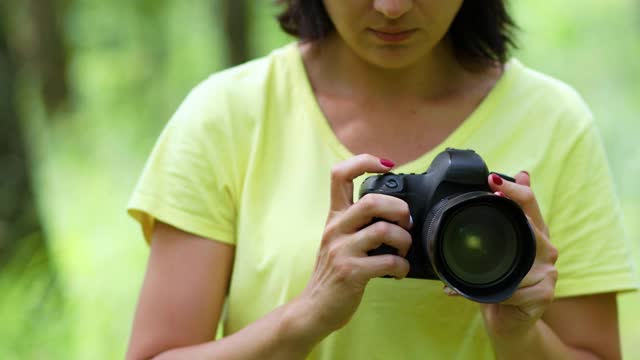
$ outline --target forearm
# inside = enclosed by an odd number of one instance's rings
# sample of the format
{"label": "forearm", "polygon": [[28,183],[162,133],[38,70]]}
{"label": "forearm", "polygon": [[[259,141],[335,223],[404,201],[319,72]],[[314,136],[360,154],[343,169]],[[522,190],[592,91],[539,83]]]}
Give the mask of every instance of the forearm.
{"label": "forearm", "polygon": [[245,359],[304,359],[311,351],[316,343],[328,335],[314,330],[313,323],[307,307],[300,300],[295,300],[282,306],[239,331],[222,339],[192,346],[175,349],[165,352],[152,359],[156,360],[189,359],[222,359],[226,360]]}
{"label": "forearm", "polygon": [[528,332],[520,334],[489,334],[496,358],[500,360],[515,359],[521,360],[536,359],[555,359],[560,360],[565,359],[596,360],[601,358],[588,351],[574,348],[564,343],[553,330],[540,318]]}

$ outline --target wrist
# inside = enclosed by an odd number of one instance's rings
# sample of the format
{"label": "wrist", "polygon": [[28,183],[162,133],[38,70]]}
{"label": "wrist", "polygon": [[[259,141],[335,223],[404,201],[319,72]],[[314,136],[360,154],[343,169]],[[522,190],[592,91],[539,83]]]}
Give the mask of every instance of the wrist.
{"label": "wrist", "polygon": [[529,349],[537,343],[539,334],[538,324],[539,320],[531,326],[510,331],[488,331],[488,334],[497,359],[508,359],[516,357],[522,358],[523,353],[523,349]]}
{"label": "wrist", "polygon": [[294,343],[298,345],[301,351],[309,351],[319,342],[327,336],[330,332],[325,330],[318,326],[319,322],[315,318],[313,305],[305,298],[301,296],[294,299],[283,307],[283,315],[280,327],[280,331],[283,337],[290,339]]}
{"label": "wrist", "polygon": [[570,349],[566,346],[548,326],[543,320],[538,319],[533,325],[527,328],[509,335],[503,334],[489,334],[490,339],[493,347],[496,359],[518,359],[522,360],[529,359],[545,359],[549,358],[556,359],[568,359],[572,358]]}
{"label": "wrist", "polygon": [[525,341],[534,335],[540,319],[537,319],[532,321],[528,321],[516,324],[496,324],[491,328],[485,321],[485,328],[492,341],[502,342]]}

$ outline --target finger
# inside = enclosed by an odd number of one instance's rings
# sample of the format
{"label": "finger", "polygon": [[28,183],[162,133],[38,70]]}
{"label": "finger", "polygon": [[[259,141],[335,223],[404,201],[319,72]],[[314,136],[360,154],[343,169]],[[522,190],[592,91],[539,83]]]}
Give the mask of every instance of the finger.
{"label": "finger", "polygon": [[514,292],[511,297],[501,303],[501,304],[508,305],[518,306],[528,302],[537,294],[539,290],[534,286],[530,286],[525,288],[521,288]]}
{"label": "finger", "polygon": [[495,192],[501,191],[507,197],[515,201],[532,220],[534,225],[541,229],[545,229],[545,224],[536,199],[534,194],[530,187],[522,184],[514,183],[509,181],[505,181],[496,174],[491,174],[488,181],[492,191]]}
{"label": "finger", "polygon": [[[536,262],[548,263],[555,264],[559,256],[558,250],[555,246],[551,241],[549,237],[548,228],[541,229],[536,226],[532,224],[532,229],[534,233],[536,244]],[[533,224],[533,220],[528,216],[526,216],[529,223]]]}
{"label": "finger", "polygon": [[365,255],[369,251],[377,248],[384,244],[392,247],[398,250],[398,255],[405,257],[412,243],[411,235],[406,230],[399,226],[385,221],[379,221],[372,224],[359,231],[355,237],[355,248],[358,255]]}
{"label": "finger", "polygon": [[530,187],[530,175],[527,171],[521,170],[515,177],[516,183],[522,185]]}
{"label": "finger", "polygon": [[520,289],[537,286],[540,283],[548,279],[552,279],[555,283],[558,277],[558,271],[552,261],[546,260],[540,261],[536,260],[536,262],[532,268],[519,285]]}
{"label": "finger", "polygon": [[342,230],[346,232],[351,232],[359,230],[372,222],[376,218],[383,219],[389,222],[395,223],[409,231],[412,222],[408,205],[404,200],[388,195],[370,193],[366,195],[359,200],[352,206],[348,208],[341,223]]}
{"label": "finger", "polygon": [[449,296],[459,296],[460,294],[454,290],[450,288],[451,287],[445,285],[443,289],[444,293]]}
{"label": "finger", "polygon": [[372,155],[365,154],[361,154],[339,163],[332,168],[331,175],[331,211],[341,211],[353,204],[353,180],[364,173],[381,173],[389,171],[394,165],[390,160],[381,159]]}
{"label": "finger", "polygon": [[543,272],[539,271],[535,271],[537,270],[533,268],[532,269],[525,277],[520,283],[518,289],[522,289],[535,286],[544,280],[545,277]]}
{"label": "finger", "polygon": [[531,226],[533,233],[535,237],[536,247],[536,260],[541,260],[542,255],[545,254],[545,250],[547,243],[545,240],[547,238],[543,236],[542,231],[534,224],[534,220],[530,216],[526,215],[527,220]]}
{"label": "finger", "polygon": [[380,255],[356,258],[355,260],[360,270],[360,275],[367,279],[385,276],[391,276],[397,279],[402,279],[408,274],[410,267],[409,263],[405,258],[395,255],[386,254],[388,255]]}
{"label": "finger", "polygon": [[518,289],[509,299],[505,300],[502,304],[509,305],[519,306],[523,304],[539,302],[541,301],[552,302],[555,291],[555,283],[553,279],[549,278],[545,278],[544,280],[536,284],[536,285]]}

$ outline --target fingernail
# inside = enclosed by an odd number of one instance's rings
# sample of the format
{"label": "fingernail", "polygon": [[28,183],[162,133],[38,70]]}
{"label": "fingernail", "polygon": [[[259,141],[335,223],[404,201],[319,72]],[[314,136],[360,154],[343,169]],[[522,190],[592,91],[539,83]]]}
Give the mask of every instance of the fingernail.
{"label": "fingernail", "polygon": [[392,161],[387,159],[380,159],[380,163],[384,166],[389,168],[393,168],[395,165],[396,164]]}
{"label": "fingernail", "polygon": [[525,170],[521,170],[521,172],[525,173],[526,175],[530,177],[530,176],[529,172]]}
{"label": "fingernail", "polygon": [[492,181],[494,184],[499,186],[502,185],[503,181],[501,177],[495,174],[492,174],[491,177]]}
{"label": "fingernail", "polygon": [[503,192],[499,191],[494,193],[497,195],[503,197],[505,197],[505,194]]}

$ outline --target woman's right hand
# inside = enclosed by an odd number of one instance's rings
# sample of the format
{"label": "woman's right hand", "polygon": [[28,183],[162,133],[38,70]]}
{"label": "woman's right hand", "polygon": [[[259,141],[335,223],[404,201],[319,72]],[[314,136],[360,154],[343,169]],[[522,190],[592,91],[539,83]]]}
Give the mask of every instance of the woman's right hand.
{"label": "woman's right hand", "polygon": [[[359,155],[336,165],[332,170],[331,179],[331,204],[313,274],[306,288],[298,299],[306,304],[312,315],[314,332],[319,332],[321,337],[325,336],[345,325],[355,312],[361,300],[365,287],[370,279],[387,275],[400,279],[405,277],[409,270],[409,262],[404,258],[411,244],[411,236],[408,231],[412,225],[408,206],[405,201],[391,196],[376,194],[368,194],[354,204],[353,199],[353,179],[365,173],[381,173],[389,171],[393,166],[392,162],[369,155]],[[398,249],[398,255],[384,255],[368,256],[367,252],[378,247],[384,243]],[[373,222],[374,218],[387,220]]]}
{"label": "woman's right hand", "polygon": [[[410,226],[408,205],[403,201],[390,196],[369,194],[353,205],[353,179],[366,172],[385,172],[391,170],[390,164],[370,155],[360,155],[337,165],[332,171],[331,206],[314,271],[306,289],[294,300],[272,311],[238,331],[212,342],[231,274],[235,247],[187,233],[167,225],[159,224],[155,227],[149,264],[137,311],[127,359],[210,359],[258,359],[305,358],[317,342],[348,322],[358,306],[369,279],[385,275],[401,278],[407,275],[409,264],[403,257],[394,255],[367,256],[367,251],[376,248],[384,243],[399,249],[399,255],[405,256],[411,242],[410,234],[406,231]],[[387,220],[371,224],[375,217]]]}

